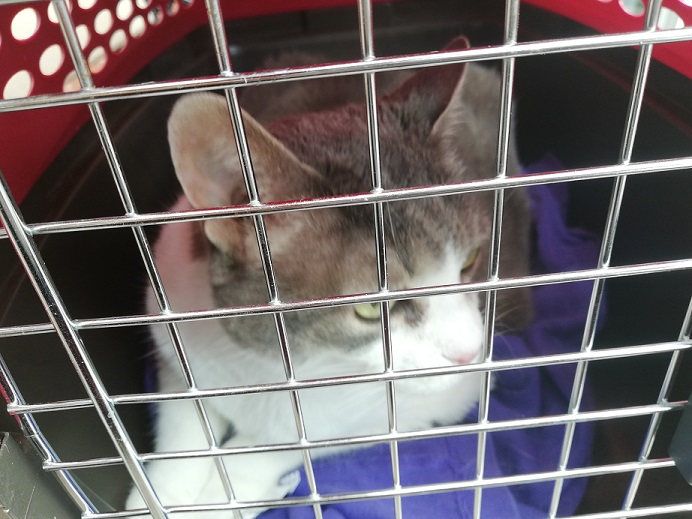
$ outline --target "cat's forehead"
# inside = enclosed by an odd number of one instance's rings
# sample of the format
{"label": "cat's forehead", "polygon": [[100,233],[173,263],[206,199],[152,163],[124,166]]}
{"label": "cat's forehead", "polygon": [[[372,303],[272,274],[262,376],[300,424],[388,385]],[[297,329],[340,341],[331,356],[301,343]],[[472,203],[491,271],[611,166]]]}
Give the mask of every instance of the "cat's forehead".
{"label": "cat's forehead", "polygon": [[[364,106],[355,104],[328,111],[304,114],[278,120],[269,127],[270,132],[281,141],[303,162],[309,165],[323,177],[333,194],[368,191],[372,188],[370,149],[368,133],[367,114]],[[439,156],[432,143],[423,137],[424,132],[407,126],[402,114],[387,104],[381,104],[379,111],[378,137],[383,184],[385,188],[417,186],[439,182]]]}
{"label": "cat's forehead", "polygon": [[[268,129],[300,159],[318,173],[319,181],[313,184],[314,192],[292,193],[292,197],[306,197],[339,195],[372,191],[373,187],[366,111],[363,105],[348,105],[335,110],[286,118],[272,124]],[[442,258],[452,244],[459,251],[477,244],[489,220],[487,197],[483,194],[414,199],[384,204],[385,232],[390,251],[389,256],[401,271],[413,275]],[[429,128],[411,128],[411,123],[398,105],[379,104],[379,133],[382,188],[391,189],[435,185],[458,181],[457,171],[451,171],[441,159],[437,144],[429,138]],[[342,207],[335,212],[340,216],[329,221],[333,229],[326,231],[332,236],[341,236],[345,240],[374,250],[374,215],[372,205]]]}

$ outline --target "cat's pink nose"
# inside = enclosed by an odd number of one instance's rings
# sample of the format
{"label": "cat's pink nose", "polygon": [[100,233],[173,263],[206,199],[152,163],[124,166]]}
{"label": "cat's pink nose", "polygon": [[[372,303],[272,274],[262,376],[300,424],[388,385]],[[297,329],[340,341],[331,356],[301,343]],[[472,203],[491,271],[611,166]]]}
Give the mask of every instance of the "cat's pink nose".
{"label": "cat's pink nose", "polygon": [[464,365],[476,362],[474,362],[478,354],[470,352],[468,353],[458,354],[449,359],[454,363],[460,365]]}

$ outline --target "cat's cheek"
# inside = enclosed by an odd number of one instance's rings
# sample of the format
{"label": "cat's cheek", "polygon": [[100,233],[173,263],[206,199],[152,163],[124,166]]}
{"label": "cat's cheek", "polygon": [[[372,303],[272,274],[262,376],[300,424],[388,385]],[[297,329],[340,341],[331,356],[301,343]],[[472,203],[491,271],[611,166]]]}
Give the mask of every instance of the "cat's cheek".
{"label": "cat's cheek", "polygon": [[397,381],[395,387],[398,415],[398,425],[400,431],[422,430],[433,425],[447,425],[461,422],[479,399],[482,377],[481,373],[467,373],[450,375],[434,376]]}
{"label": "cat's cheek", "polygon": [[482,352],[483,334],[483,319],[478,307],[478,294],[454,294],[452,295],[432,297],[427,300],[423,322],[414,326],[401,325],[395,328],[392,336],[395,364],[395,369],[410,369],[431,368],[475,363],[480,361]]}

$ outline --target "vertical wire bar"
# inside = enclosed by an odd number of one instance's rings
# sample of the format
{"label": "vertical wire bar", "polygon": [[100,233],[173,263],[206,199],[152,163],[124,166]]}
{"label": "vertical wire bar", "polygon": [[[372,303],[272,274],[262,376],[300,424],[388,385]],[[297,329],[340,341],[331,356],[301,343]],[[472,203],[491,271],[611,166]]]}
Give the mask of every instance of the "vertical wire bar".
{"label": "vertical wire bar", "polygon": [[144,471],[143,465],[118,414],[114,403],[110,398],[92,362],[68,312],[42,260],[35,242],[20,214],[16,203],[12,197],[3,177],[0,181],[0,218],[18,255],[73,365],[98,413],[126,467],[142,494],[155,519],[166,519],[167,515],[164,511]]}
{"label": "vertical wire bar", "polygon": [[206,0],[205,3],[208,19],[214,45],[214,49],[221,74],[228,75],[233,75],[228,43],[224,26],[223,17],[218,1],[214,0]]}
{"label": "vertical wire bar", "polygon": [[692,300],[691,298],[687,311],[681,331],[680,336],[680,342],[689,341],[692,335]]}
{"label": "vertical wire bar", "polygon": [[[38,450],[43,460],[50,462],[57,462],[58,458],[41,432],[32,414],[20,414],[18,418],[25,436],[29,438]],[[59,470],[56,475],[60,483],[69,496],[83,513],[97,513],[96,508],[67,471]],[[25,405],[26,403],[3,358],[0,355],[0,387],[5,394],[10,405]]]}
{"label": "vertical wire bar", "polygon": [[[382,191],[382,181],[376,89],[375,73],[364,73],[364,82],[368,129],[369,154],[372,177],[373,192]],[[384,220],[384,203],[373,204],[377,262],[378,288],[380,293],[388,291],[387,255]],[[371,0],[358,0],[358,9],[359,31],[362,59],[366,61],[375,58]],[[383,300],[380,304],[381,327],[385,372],[390,373],[394,372],[389,303]],[[395,384],[392,380],[385,382],[389,429],[390,433],[397,432],[397,417]],[[401,488],[401,482],[398,441],[390,441],[390,452],[392,467],[393,489],[398,492]],[[394,497],[395,519],[402,519],[402,498],[397,493]]]}
{"label": "vertical wire bar", "polygon": [[[235,137],[236,148],[250,204],[256,204],[260,202],[258,189],[247,138],[242,119],[242,114],[234,88],[224,90]],[[233,75],[228,43],[223,22],[223,17],[217,0],[205,0],[209,21],[209,25],[212,32],[216,57],[222,75]],[[281,302],[264,220],[261,215],[252,216],[266,283],[271,304]],[[285,374],[288,382],[295,382],[295,376],[283,312],[274,314],[275,326],[280,347]],[[300,443],[307,443],[305,424],[298,390],[290,390],[289,395]],[[302,456],[311,498],[315,499],[319,498],[311,455],[308,449],[303,449]],[[314,503],[313,509],[316,519],[322,519],[322,512],[320,503]]]}
{"label": "vertical wire bar", "polygon": [[[628,164],[631,159],[653,48],[653,44],[645,44],[640,48],[630,97],[618,164]],[[598,264],[598,268],[608,267],[610,264],[619,215],[626,183],[626,176],[620,176],[615,181],[610,202]],[[596,331],[596,327],[604,292],[605,277],[594,281],[580,352],[587,352],[592,349]],[[579,361],[577,365],[568,410],[569,414],[578,414],[584,390],[588,365],[588,361]],[[566,469],[571,452],[572,443],[576,427],[576,422],[570,422],[566,427],[559,461],[558,470],[562,471]],[[652,0],[648,3],[645,20],[645,30],[654,31],[660,11],[661,0]],[[549,513],[550,518],[556,517],[561,496],[564,479],[559,477],[555,482]]]}
{"label": "vertical wire bar", "polygon": [[[503,62],[501,105],[497,151],[496,178],[505,178],[507,173],[507,161],[510,142],[512,99],[515,64],[515,58],[505,58]],[[491,233],[488,272],[488,280],[498,280],[499,274],[500,250],[505,192],[503,188],[494,191],[493,219]],[[483,360],[486,362],[492,360],[494,341],[497,293],[494,289],[486,292],[483,351]],[[508,0],[506,4],[504,38],[505,45],[514,45],[517,40],[519,17],[519,0]],[[488,422],[490,394],[492,377],[490,371],[482,372],[482,379],[479,402],[478,423],[483,424]],[[482,482],[484,475],[487,432],[481,431],[478,436],[476,463],[476,480]],[[474,492],[474,519],[480,518],[482,505],[482,487],[477,487]]]}
{"label": "vertical wire bar", "polygon": [[[103,112],[99,103],[90,103],[88,106],[118,192],[127,215],[136,214],[136,208],[129,188]],[[78,76],[82,89],[89,89],[94,87],[93,79],[81,49],[74,25],[64,0],[54,0],[60,26]],[[163,314],[172,310],[159,273],[154,261],[152,249],[142,228],[136,225],[132,230],[158,305]],[[195,390],[197,386],[182,342],[182,338],[176,323],[168,323],[166,328],[188,389]],[[207,412],[201,400],[192,401],[209,448],[214,451],[218,446]],[[232,492],[228,478],[223,467],[222,460],[214,457],[214,462],[219,473],[226,493]]]}
{"label": "vertical wire bar", "polygon": [[[668,402],[669,395],[676,377],[682,358],[682,352],[678,350],[673,353],[657,399],[659,404]],[[656,435],[661,422],[662,417],[662,413],[653,413],[642,447],[639,457],[639,461],[643,463],[647,461],[654,444]],[[621,509],[627,511],[631,509],[644,473],[643,469],[637,469],[632,476],[628,490]],[[692,332],[692,299],[691,297],[678,338],[681,343],[689,340]]]}
{"label": "vertical wire bar", "polygon": [[[147,477],[140,459],[120,420],[114,404],[109,400],[100,403],[102,407],[101,413],[102,419],[109,429],[109,433],[117,448],[122,454],[125,465],[142,495],[145,502],[150,509],[153,517],[167,517]],[[53,4],[56,12],[61,30],[81,85],[83,89],[92,89],[94,85],[86,59],[82,53],[78,38],[65,0],[54,0]],[[95,103],[90,103],[89,108],[112,172],[117,161],[114,148],[99,105]],[[75,352],[68,352],[72,359],[77,354],[86,355],[81,339],[74,330],[69,340],[71,344],[62,339],[67,349],[74,348]],[[109,399],[99,379],[95,378],[99,386],[94,391],[96,398]],[[93,373],[79,375],[83,377],[99,377],[92,366]],[[69,317],[65,308],[63,317],[65,323],[69,323]],[[57,291],[53,297],[59,298]],[[121,193],[121,199],[126,200]]]}

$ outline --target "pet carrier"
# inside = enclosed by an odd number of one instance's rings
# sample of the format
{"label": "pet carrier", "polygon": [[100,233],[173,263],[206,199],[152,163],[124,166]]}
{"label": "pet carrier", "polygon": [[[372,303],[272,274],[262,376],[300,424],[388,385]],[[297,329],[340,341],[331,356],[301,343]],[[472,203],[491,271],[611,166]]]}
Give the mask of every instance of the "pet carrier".
{"label": "pet carrier", "polygon": [[[266,517],[382,518],[387,517],[691,517],[692,509],[689,464],[692,432],[680,415],[690,413],[692,301],[692,3],[688,0],[433,1],[299,0],[253,2],[238,0],[0,0],[0,168],[2,172],[0,250],[0,403],[0,493],[0,517],[186,517],[186,512],[238,518],[252,506],[266,508]],[[273,384],[190,389],[176,394],[157,393],[147,325],[175,327],[188,321],[291,312],[384,300],[382,324],[394,300],[468,291],[478,291],[486,302],[484,362],[420,373],[391,366],[379,373],[310,380],[290,376],[290,336],[277,339],[289,378]],[[369,119],[368,145],[374,174],[372,192],[266,204],[254,196],[251,161],[243,160],[252,203],[185,213],[167,212],[178,191],[166,139],[166,121],[177,95],[201,90],[229,92],[231,115],[240,121],[235,95],[269,84],[280,85],[334,76],[362,79]],[[529,190],[534,218],[534,272],[523,278],[497,277],[502,247],[491,253],[486,281],[406,290],[387,290],[383,243],[375,243],[381,276],[374,292],[302,301],[281,301],[262,222],[272,214],[353,205],[374,211],[373,225],[384,226],[381,209],[389,203],[478,192],[494,192],[494,226],[489,241],[499,246],[505,197],[521,186]],[[155,402],[178,400],[205,402],[215,397],[282,390],[293,397],[299,441],[277,447],[306,453],[289,496],[259,503],[236,500],[230,491],[227,502],[162,505],[147,477],[146,462],[190,456],[220,458],[238,453],[210,434],[208,449],[153,453],[151,432]],[[501,72],[503,83],[495,179],[402,189],[380,184],[375,92],[381,72],[418,69],[478,61]],[[182,312],[169,309],[150,246],[161,226],[219,216],[255,217],[270,298],[264,305]],[[321,441],[304,434],[297,394],[318,387],[374,381],[390,389],[386,412],[396,415],[395,380],[473,371],[483,373],[479,405],[459,424],[411,432],[397,430],[395,418],[383,434]],[[496,292],[532,286],[536,316],[525,335],[494,334]],[[260,70],[267,57],[288,50],[329,56],[319,64]],[[525,175],[506,176],[509,132],[515,133]],[[134,482],[150,510],[124,511],[125,499]],[[145,314],[142,302],[146,282],[158,292],[161,312]],[[372,445],[337,457],[312,457],[321,447]],[[437,52],[459,34],[471,40],[471,48]],[[278,446],[254,445],[244,451],[270,451]],[[393,346],[384,332],[383,351],[391,353]]]}

